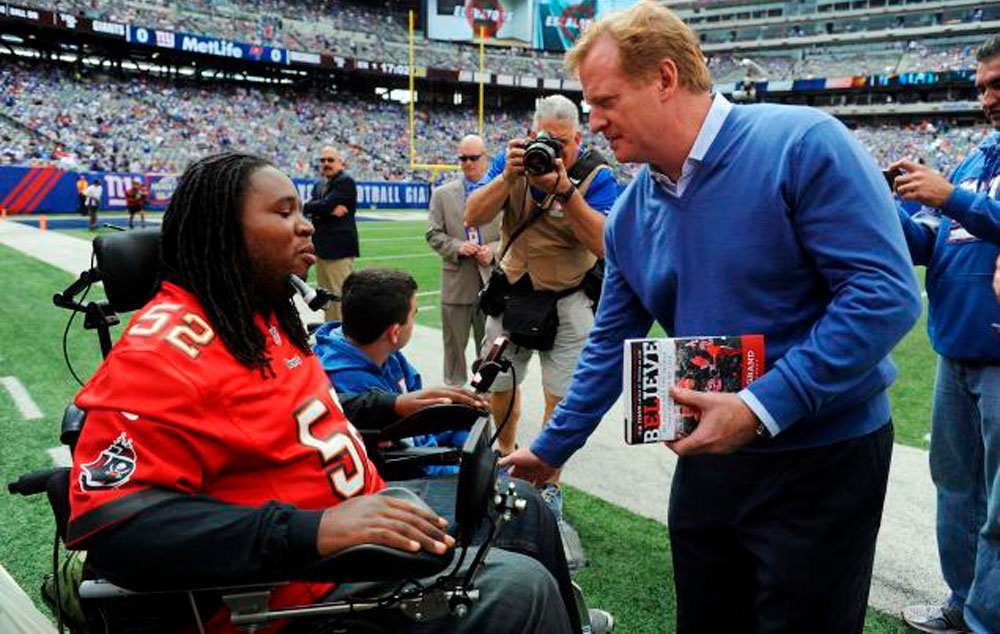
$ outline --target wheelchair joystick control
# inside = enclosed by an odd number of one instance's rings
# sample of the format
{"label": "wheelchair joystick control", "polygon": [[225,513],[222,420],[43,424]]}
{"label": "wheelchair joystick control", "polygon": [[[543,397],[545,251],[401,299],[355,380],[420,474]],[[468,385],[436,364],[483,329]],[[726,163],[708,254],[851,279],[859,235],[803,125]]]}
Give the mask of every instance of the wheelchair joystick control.
{"label": "wheelchair joystick control", "polygon": [[474,366],[474,375],[471,382],[473,389],[481,394],[488,391],[499,373],[508,370],[511,364],[508,360],[504,358],[503,354],[510,342],[508,334],[502,331],[495,339],[488,353],[482,360],[478,360]]}

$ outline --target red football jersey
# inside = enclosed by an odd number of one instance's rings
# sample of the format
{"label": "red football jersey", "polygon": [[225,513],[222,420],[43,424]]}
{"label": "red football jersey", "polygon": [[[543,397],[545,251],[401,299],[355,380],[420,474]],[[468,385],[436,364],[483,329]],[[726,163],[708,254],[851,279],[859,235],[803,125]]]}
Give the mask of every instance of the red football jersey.
{"label": "red football jersey", "polygon": [[[76,450],[71,477],[70,545],[128,517],[156,489],[201,494],[238,505],[257,506],[273,500],[308,509],[325,509],[353,496],[373,493],[386,486],[367,456],[360,435],[343,414],[337,396],[316,357],[296,349],[274,320],[267,322],[258,314],[255,321],[265,336],[274,377],[239,364],[211,328],[195,296],[175,285],[166,282],[158,294],[134,315],[114,349],[75,400],[88,416]],[[289,584],[276,591],[271,606],[315,601],[333,589],[333,584]],[[212,619],[213,631],[228,631],[228,613]]]}

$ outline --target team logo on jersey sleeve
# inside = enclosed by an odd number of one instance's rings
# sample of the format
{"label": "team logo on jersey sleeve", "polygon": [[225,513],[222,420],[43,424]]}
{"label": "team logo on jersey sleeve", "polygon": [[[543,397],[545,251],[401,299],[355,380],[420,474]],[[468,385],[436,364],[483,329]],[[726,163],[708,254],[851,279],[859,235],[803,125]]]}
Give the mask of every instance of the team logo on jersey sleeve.
{"label": "team logo on jersey sleeve", "polygon": [[127,482],[135,471],[136,463],[136,456],[132,441],[123,432],[111,445],[102,451],[94,461],[81,465],[80,483],[82,490],[95,490],[116,488]]}

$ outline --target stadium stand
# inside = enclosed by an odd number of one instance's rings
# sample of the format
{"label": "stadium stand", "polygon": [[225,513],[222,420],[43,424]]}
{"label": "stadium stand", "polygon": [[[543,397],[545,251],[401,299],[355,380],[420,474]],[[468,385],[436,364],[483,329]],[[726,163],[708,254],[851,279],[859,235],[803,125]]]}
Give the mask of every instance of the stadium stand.
{"label": "stadium stand", "polygon": [[[117,79],[105,73],[6,61],[0,63],[0,80],[6,117],[0,163],[35,164],[49,162],[51,153],[60,148],[77,158],[81,169],[142,172],[180,172],[191,159],[226,148],[241,148],[272,158],[292,176],[315,176],[313,157],[317,147],[331,141],[347,147],[351,171],[362,180],[409,180],[406,111],[400,103],[362,99],[358,95],[333,93],[320,95],[229,85],[200,86],[149,78]],[[445,108],[422,107],[415,124],[421,156],[430,162],[452,162],[454,139],[475,123],[468,113]],[[487,122],[489,144],[497,148],[524,129],[527,114],[494,113]]]}
{"label": "stadium stand", "polygon": [[[189,82],[140,77],[117,79],[111,74],[89,70],[73,72],[63,67],[5,61],[0,62],[0,76],[5,117],[0,117],[0,164],[38,165],[54,164],[73,169],[177,173],[196,157],[227,148],[241,148],[272,158],[292,176],[314,177],[313,153],[325,142],[334,141],[346,148],[351,172],[360,180],[408,180],[426,178],[426,172],[408,170],[406,106],[392,101],[361,98],[357,94],[292,92],[285,89],[216,84],[209,89]],[[882,165],[902,155],[917,158],[944,172],[981,140],[987,127],[953,127],[947,120],[904,126],[884,123],[859,126],[855,132]],[[420,156],[428,162],[451,163],[454,142],[475,123],[466,109],[422,105],[417,113],[415,134]],[[488,113],[485,141],[493,153],[500,150],[509,138],[522,134],[530,113],[505,111]],[[588,135],[587,142],[606,150],[604,140]],[[632,167],[620,167],[620,175],[627,176]]]}
{"label": "stadium stand", "polygon": [[[180,0],[159,5],[137,0],[57,0],[54,7],[90,17],[227,38],[245,42],[407,65],[407,16],[402,4],[385,0],[373,2],[334,0],[313,3],[288,0]],[[1000,3],[973,7],[967,2],[905,2],[892,7],[856,9],[858,5],[877,7],[876,0],[862,2],[830,4],[802,3],[798,14],[782,15],[793,3],[780,3],[780,9],[730,6],[723,2],[711,3],[707,9],[678,7],[679,14],[700,31],[705,44],[779,38],[804,38],[842,33],[911,29],[1000,20]],[[959,45],[945,43],[940,49],[930,49],[915,38],[860,45],[837,51],[815,44],[772,51],[758,61],[766,67],[770,79],[784,80],[802,77],[839,76],[879,72],[932,71],[972,68],[974,64],[969,43],[982,39],[978,35]],[[563,73],[561,56],[512,46],[502,48],[490,46],[487,55],[487,67],[514,74],[560,77]],[[459,70],[473,70],[478,67],[478,50],[467,44],[429,41],[421,32],[416,33],[415,55],[420,65]],[[729,55],[722,52],[709,54],[719,82],[734,81],[744,77],[738,62],[744,55]],[[29,4],[51,10],[53,3],[29,0]],[[779,17],[760,17],[777,9]]]}
{"label": "stadium stand", "polygon": [[[889,43],[875,46],[867,45],[803,48],[794,50],[755,54],[752,58],[763,70],[769,80],[786,80],[815,77],[837,77],[863,75],[956,70],[975,68],[975,48],[982,38],[973,38],[970,42],[959,44],[949,41],[939,44],[913,41]],[[715,83],[737,82],[746,76],[746,66],[740,63],[747,55],[716,55],[708,59]]]}
{"label": "stadium stand", "polygon": [[[159,5],[131,0],[58,0],[56,8],[91,17],[222,37],[249,43],[282,46],[299,50],[400,64],[408,64],[407,35],[408,16],[397,2],[351,2],[344,0],[329,0],[313,3],[306,2],[245,0],[219,2],[183,0]],[[502,67],[510,72],[555,77],[563,73],[561,56],[546,54],[527,49],[490,47],[487,64],[493,68]],[[478,52],[475,46],[431,41],[418,32],[415,54],[420,63],[436,67],[466,70],[478,69]],[[29,0],[29,4],[50,10],[53,3]]]}

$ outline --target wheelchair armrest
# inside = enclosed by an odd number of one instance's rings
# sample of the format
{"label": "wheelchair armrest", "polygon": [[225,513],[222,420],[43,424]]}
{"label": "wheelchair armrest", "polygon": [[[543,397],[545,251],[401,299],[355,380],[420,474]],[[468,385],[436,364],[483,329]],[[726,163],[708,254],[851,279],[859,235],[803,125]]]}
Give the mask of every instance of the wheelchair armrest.
{"label": "wheelchair armrest", "polygon": [[422,550],[415,553],[379,545],[365,544],[346,549],[324,559],[292,571],[290,578],[296,581],[314,581],[344,583],[417,579],[434,575],[443,572],[453,560],[454,550],[449,550],[443,555],[438,555]]}
{"label": "wheelchair armrest", "polygon": [[433,465],[458,465],[461,455],[461,450],[456,448],[442,447],[405,447],[396,449],[381,449],[381,461],[388,468],[403,468]]}
{"label": "wheelchair armrest", "polygon": [[[364,544],[345,549],[333,555],[294,570],[289,578],[300,581],[355,582],[416,579],[437,574],[443,571],[452,561],[454,550],[448,550],[444,555],[437,555],[423,550],[411,552],[374,544]],[[396,498],[426,510],[432,510],[421,498],[407,488],[388,487],[376,494]]]}
{"label": "wheelchair armrest", "polygon": [[380,429],[368,429],[362,430],[362,435],[369,441],[377,442],[398,440],[418,435],[431,434],[456,430],[468,430],[481,417],[487,415],[487,412],[462,404],[446,404],[427,407]]}

